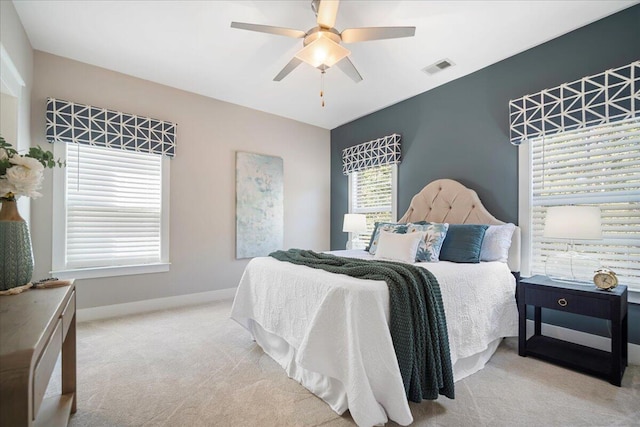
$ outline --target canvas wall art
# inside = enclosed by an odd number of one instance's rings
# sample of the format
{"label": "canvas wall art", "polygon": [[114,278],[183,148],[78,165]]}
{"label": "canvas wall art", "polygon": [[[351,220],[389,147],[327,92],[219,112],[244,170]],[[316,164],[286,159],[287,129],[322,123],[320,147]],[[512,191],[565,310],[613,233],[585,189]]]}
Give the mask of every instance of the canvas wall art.
{"label": "canvas wall art", "polygon": [[243,152],[236,152],[236,258],[249,258],[259,256],[265,256],[272,252],[283,248],[284,232],[284,198],[283,159],[279,157]]}

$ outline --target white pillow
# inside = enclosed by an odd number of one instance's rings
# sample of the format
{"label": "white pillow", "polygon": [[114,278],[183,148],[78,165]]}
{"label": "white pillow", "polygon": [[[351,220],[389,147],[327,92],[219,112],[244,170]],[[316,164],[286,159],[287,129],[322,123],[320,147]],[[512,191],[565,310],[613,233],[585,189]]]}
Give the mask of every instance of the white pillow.
{"label": "white pillow", "polygon": [[486,230],[480,253],[480,261],[494,261],[507,262],[513,233],[516,227],[514,224],[509,223],[504,225],[490,225]]}
{"label": "white pillow", "polygon": [[425,232],[416,232],[404,234],[399,234],[382,230],[379,237],[378,246],[374,258],[388,260],[405,262],[406,263],[414,263],[419,244],[425,237]]}

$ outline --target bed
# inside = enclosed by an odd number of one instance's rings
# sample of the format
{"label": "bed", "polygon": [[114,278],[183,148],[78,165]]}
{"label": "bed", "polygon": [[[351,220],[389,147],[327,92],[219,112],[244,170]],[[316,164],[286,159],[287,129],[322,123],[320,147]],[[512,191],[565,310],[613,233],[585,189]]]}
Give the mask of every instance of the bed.
{"label": "bed", "polygon": [[[404,426],[413,422],[389,331],[389,291],[386,282],[359,279],[280,261],[270,257],[260,257],[250,260],[240,281],[232,308],[231,317],[250,332],[258,345],[284,369],[287,374],[322,399],[339,415],[348,409],[357,425],[368,426],[384,424],[390,419]],[[483,368],[504,337],[517,335],[517,309],[515,299],[516,278],[520,267],[520,230],[515,226],[506,262],[498,261],[462,264],[445,261],[413,264],[426,268],[434,274],[440,284],[446,316],[454,378],[457,381]],[[431,182],[414,196],[400,223],[432,222],[437,223],[504,225],[485,209],[474,191],[453,180],[442,179]],[[367,251],[333,251],[335,255],[368,259],[374,258]]]}

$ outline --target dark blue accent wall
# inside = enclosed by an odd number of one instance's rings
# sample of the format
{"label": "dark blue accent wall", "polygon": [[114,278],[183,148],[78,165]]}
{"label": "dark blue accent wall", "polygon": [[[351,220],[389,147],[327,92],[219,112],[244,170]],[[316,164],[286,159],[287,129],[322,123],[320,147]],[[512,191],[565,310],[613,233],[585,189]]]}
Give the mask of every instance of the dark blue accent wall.
{"label": "dark blue accent wall", "polygon": [[[348,236],[341,231],[342,217],[348,210],[348,192],[347,177],[342,174],[341,153],[343,148],[397,132],[403,135],[403,159],[399,167],[398,188],[398,211],[401,216],[408,207],[411,197],[432,180],[442,178],[454,179],[475,190],[485,206],[493,215],[504,221],[518,223],[518,149],[509,143],[508,101],[512,99],[630,63],[640,58],[640,4],[627,9],[461,78],[331,130],[331,249],[343,249]],[[630,311],[630,342],[640,343],[640,306],[631,306]]]}

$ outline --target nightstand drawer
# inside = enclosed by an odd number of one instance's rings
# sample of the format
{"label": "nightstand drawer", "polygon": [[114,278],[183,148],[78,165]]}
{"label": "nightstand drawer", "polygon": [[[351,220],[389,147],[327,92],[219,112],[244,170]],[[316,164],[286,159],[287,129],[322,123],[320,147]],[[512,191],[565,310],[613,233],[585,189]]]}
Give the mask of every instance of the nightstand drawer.
{"label": "nightstand drawer", "polygon": [[567,312],[585,315],[595,317],[609,319],[611,315],[611,311],[610,302],[606,299],[588,297],[588,296],[572,294],[565,291],[540,288],[527,287],[525,294],[525,304]]}

